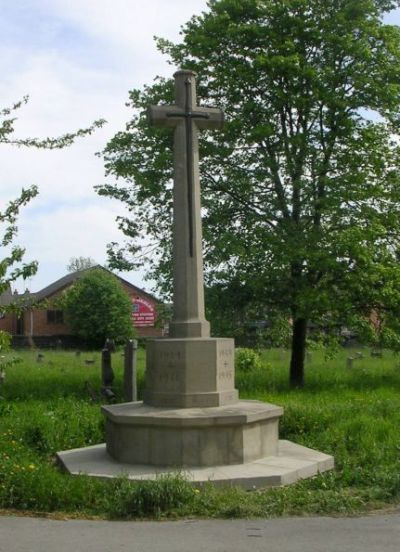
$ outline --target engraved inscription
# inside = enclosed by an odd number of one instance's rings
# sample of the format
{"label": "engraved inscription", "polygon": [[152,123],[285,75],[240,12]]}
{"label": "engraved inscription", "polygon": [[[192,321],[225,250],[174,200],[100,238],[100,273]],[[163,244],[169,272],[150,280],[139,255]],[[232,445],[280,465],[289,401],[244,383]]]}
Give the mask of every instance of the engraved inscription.
{"label": "engraved inscription", "polygon": [[233,378],[233,374],[231,370],[226,370],[219,372],[218,376],[220,380],[232,380]]}
{"label": "engraved inscription", "polygon": [[181,351],[160,351],[158,354],[159,358],[163,360],[180,360],[183,356]]}
{"label": "engraved inscription", "polygon": [[200,407],[211,407],[216,405],[215,399],[214,397],[199,395],[193,395],[190,399],[191,404],[195,407],[197,406]]}

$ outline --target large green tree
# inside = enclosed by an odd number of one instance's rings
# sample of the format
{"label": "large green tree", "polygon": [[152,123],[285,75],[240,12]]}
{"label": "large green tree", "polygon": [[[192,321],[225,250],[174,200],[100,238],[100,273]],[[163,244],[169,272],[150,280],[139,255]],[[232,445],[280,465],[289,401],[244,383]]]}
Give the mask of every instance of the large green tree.
{"label": "large green tree", "polygon": [[[398,343],[399,274],[398,259],[400,220],[399,126],[400,82],[400,28],[383,23],[383,15],[400,4],[399,0],[210,0],[207,11],[191,19],[182,30],[182,41],[177,45],[159,38],[158,45],[175,66],[193,69],[199,74],[199,102],[224,108],[227,120],[223,133],[201,134],[201,171],[205,260],[208,282],[229,290],[240,287],[241,298],[292,321],[292,352],[289,381],[294,385],[303,385],[307,329],[311,320],[328,331],[344,324],[372,329],[368,321],[372,309],[380,313],[380,330],[386,328],[386,336]],[[133,114],[125,132],[117,133],[104,150],[107,174],[118,179],[97,189],[100,194],[112,196],[127,204],[131,215],[118,221],[128,239],[121,247],[110,245],[111,261],[120,266],[144,254],[140,247],[144,236],[161,249],[149,259],[161,289],[167,289],[170,279],[172,138],[170,130],[149,128],[144,111],[149,104],[173,101],[172,80],[157,79],[152,85],[129,93]]]}
{"label": "large green tree", "polygon": [[79,336],[89,347],[100,348],[108,337],[118,343],[122,343],[133,336],[132,309],[131,301],[120,283],[114,275],[106,270],[93,268],[89,270],[65,291],[59,303],[66,315],[66,319],[75,335]]}

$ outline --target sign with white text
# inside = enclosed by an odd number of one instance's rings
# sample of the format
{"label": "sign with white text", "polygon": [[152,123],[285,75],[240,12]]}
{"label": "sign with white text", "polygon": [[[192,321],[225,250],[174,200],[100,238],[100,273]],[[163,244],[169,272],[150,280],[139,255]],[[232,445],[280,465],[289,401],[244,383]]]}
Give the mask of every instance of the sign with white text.
{"label": "sign with white text", "polygon": [[154,326],[156,317],[156,312],[154,304],[140,297],[134,297],[132,301],[132,318],[134,326],[139,327]]}

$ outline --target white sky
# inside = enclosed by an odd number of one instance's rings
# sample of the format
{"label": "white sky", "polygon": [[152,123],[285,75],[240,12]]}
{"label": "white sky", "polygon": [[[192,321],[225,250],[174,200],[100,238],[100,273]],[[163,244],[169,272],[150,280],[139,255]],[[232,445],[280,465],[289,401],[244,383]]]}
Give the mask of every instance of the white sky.
{"label": "white sky", "polygon": [[[95,119],[105,118],[109,123],[90,137],[78,140],[74,146],[60,151],[19,150],[3,144],[0,150],[0,206],[19,195],[20,189],[36,183],[39,187],[40,195],[21,211],[17,243],[27,248],[25,260],[39,260],[39,273],[27,283],[18,282],[17,289],[21,291],[26,287],[36,292],[65,274],[69,258],[76,256],[92,257],[101,264],[106,262],[106,244],[111,241],[122,241],[123,237],[116,227],[115,218],[124,209],[120,203],[97,195],[92,187],[105,181],[102,161],[93,154],[101,150],[116,131],[123,129],[131,114],[125,105],[129,90],[150,83],[156,75],[170,76],[175,70],[157,50],[153,39],[154,35],[177,40],[180,28],[193,15],[206,9],[206,0],[0,0],[1,17],[0,22],[0,108],[8,106],[28,93],[31,101],[20,112],[16,127],[18,136],[55,136],[90,125]],[[122,274],[134,284],[151,291],[149,284],[143,282],[142,273]],[[388,19],[393,23],[400,23],[400,9]]]}

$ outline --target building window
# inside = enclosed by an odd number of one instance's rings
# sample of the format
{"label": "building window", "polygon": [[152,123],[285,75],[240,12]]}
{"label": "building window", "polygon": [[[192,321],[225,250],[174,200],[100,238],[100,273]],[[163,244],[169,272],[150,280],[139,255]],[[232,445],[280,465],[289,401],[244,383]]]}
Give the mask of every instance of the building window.
{"label": "building window", "polygon": [[63,311],[59,310],[47,310],[47,323],[50,324],[50,323],[55,324],[60,324],[64,323],[64,318]]}

